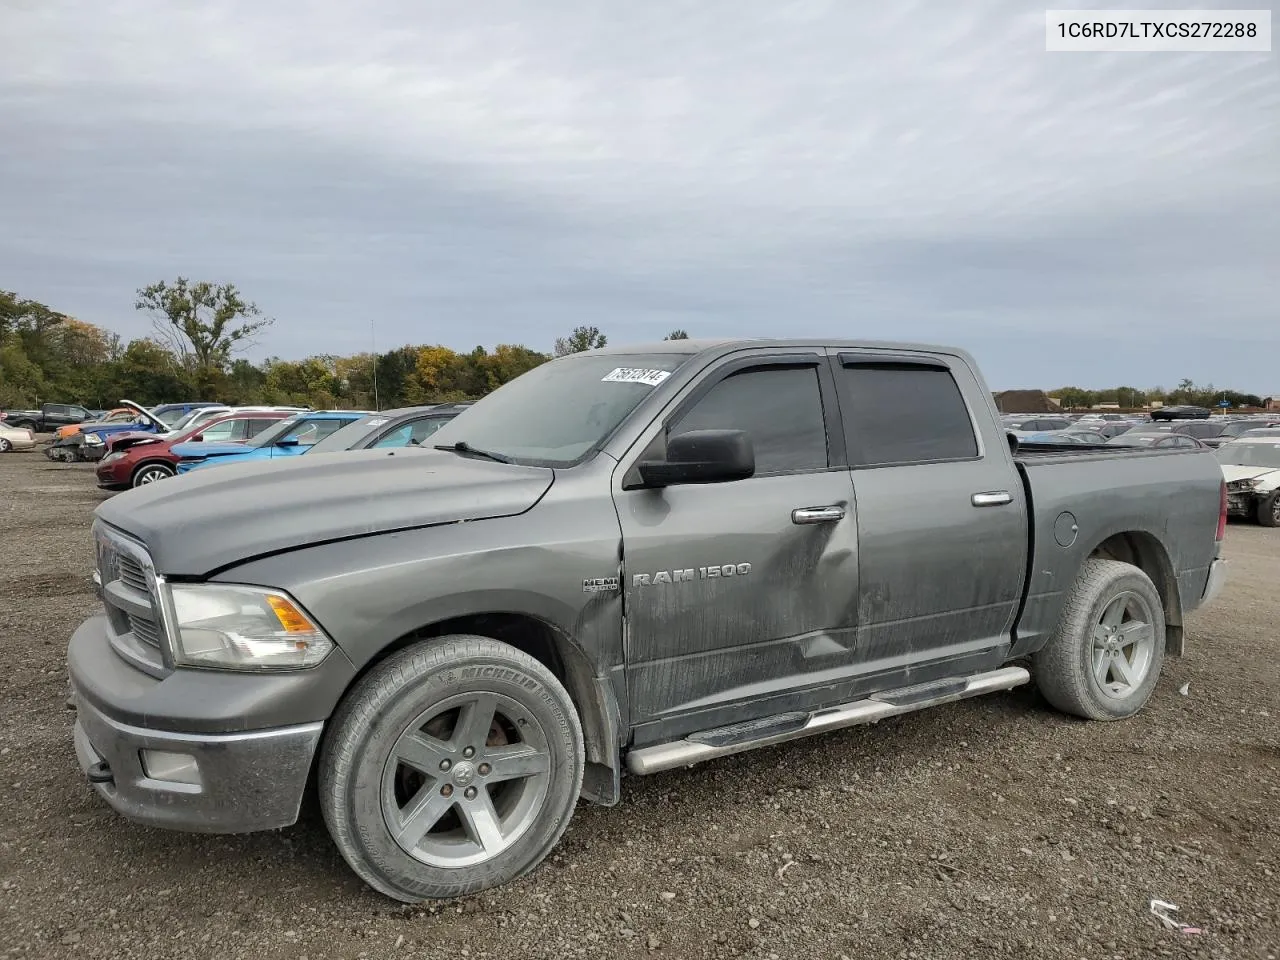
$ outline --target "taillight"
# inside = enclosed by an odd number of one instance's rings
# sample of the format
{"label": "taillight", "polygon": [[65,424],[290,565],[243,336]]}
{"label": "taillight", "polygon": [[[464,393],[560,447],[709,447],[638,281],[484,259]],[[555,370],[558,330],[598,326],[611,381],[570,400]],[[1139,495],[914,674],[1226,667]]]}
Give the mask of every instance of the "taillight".
{"label": "taillight", "polygon": [[1215,541],[1220,542],[1224,539],[1227,522],[1228,512],[1228,497],[1225,479],[1221,484],[1220,489],[1220,510]]}

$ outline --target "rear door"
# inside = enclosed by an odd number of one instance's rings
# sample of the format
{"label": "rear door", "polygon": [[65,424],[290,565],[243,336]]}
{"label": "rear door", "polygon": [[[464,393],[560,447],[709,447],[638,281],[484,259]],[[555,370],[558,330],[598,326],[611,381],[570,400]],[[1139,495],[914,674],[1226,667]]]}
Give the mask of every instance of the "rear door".
{"label": "rear door", "polygon": [[872,351],[832,351],[858,517],[859,573],[859,643],[865,669],[898,684],[994,667],[1003,661],[1022,594],[1028,546],[1028,507],[1004,437],[986,408],[972,409],[965,397],[985,397],[985,387],[964,361],[954,356]]}
{"label": "rear door", "polygon": [[[631,720],[638,744],[810,704],[813,688],[846,677],[856,664],[857,566],[856,521],[829,366],[821,350],[773,350],[728,358],[685,392],[616,469],[614,494],[623,536],[622,586],[626,615],[625,647]],[[698,429],[739,429],[751,436],[756,458],[755,476],[736,482],[637,490],[638,460],[663,456],[667,437]]]}

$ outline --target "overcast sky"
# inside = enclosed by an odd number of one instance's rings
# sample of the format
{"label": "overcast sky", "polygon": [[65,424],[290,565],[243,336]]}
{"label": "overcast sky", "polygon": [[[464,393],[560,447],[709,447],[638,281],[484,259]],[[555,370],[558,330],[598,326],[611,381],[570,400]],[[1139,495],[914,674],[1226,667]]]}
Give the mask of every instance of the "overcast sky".
{"label": "overcast sky", "polygon": [[615,344],[657,339],[676,326],[696,336],[818,335],[936,340],[975,352],[993,387],[1175,383],[1182,377],[1280,394],[1280,62],[1274,54],[1051,54],[1044,51],[1044,6],[1014,3],[659,0],[630,4],[569,0],[475,3],[369,0],[362,3],[217,0],[0,0],[0,286],[135,337],[149,325],[132,307],[136,287],[179,275],[235,283],[277,321],[255,356],[367,351],[374,319],[378,348],[437,341],[460,349],[518,341],[544,350],[576,324],[598,324]]}

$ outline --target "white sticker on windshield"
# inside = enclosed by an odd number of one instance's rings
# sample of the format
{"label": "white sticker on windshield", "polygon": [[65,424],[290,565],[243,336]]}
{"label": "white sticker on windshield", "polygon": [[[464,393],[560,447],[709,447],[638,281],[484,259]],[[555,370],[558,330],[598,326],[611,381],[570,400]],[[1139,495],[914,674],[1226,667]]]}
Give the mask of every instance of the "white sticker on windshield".
{"label": "white sticker on windshield", "polygon": [[670,376],[670,371],[636,368],[616,368],[602,378],[602,382],[638,383],[649,386],[656,386]]}

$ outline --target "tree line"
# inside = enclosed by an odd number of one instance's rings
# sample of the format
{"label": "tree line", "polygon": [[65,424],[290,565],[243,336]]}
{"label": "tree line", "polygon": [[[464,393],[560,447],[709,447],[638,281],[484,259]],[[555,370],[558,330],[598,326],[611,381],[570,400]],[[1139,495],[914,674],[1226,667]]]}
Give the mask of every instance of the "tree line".
{"label": "tree line", "polygon": [[[274,322],[233,285],[178,279],[138,289],[134,307],[152,320],[152,334],[125,343],[117,333],[0,289],[0,407],[24,407],[46,402],[72,402],[95,408],[109,408],[125,397],[145,405],[187,399],[243,404],[287,404],[368,409],[476,399],[553,357],[606,346],[608,337],[595,326],[583,326],[556,340],[549,354],[525,345],[507,344],[461,352],[442,345],[404,345],[384,353],[343,356],[320,354],[293,361],[274,357],[256,363],[239,356]],[[1086,409],[1105,402],[1137,410],[1155,401],[1213,407],[1224,398],[1234,407],[1262,407],[1262,397],[1184,379],[1174,389],[1121,387],[1095,391],[1070,386],[1047,392],[1066,408]],[[672,330],[665,339],[688,339],[686,330]]]}
{"label": "tree line", "polygon": [[[604,347],[608,338],[599,328],[583,326],[556,340],[550,354],[521,344],[499,344],[490,351],[481,345],[466,353],[441,345],[406,345],[384,352],[342,356],[319,354],[295,361],[274,357],[256,363],[239,356],[274,322],[232,284],[197,283],[181,277],[138,289],[134,307],[152,319],[152,334],[126,342],[117,333],[0,289],[0,407],[32,407],[44,402],[76,403],[96,409],[112,408],[123,397],[145,405],[188,399],[236,404],[290,404],[326,408],[385,409],[401,406],[476,399],[555,356]],[[687,332],[675,329],[664,339],[687,339]]]}
{"label": "tree line", "polygon": [[1142,409],[1157,402],[1167,405],[1175,404],[1214,408],[1224,399],[1234,408],[1248,407],[1261,408],[1264,404],[1264,398],[1258,395],[1218,387],[1213,384],[1196,385],[1191,379],[1183,379],[1171,391],[1159,386],[1146,389],[1124,386],[1101,390],[1090,390],[1070,386],[1048,391],[1046,395],[1058,400],[1064,409],[1090,409],[1101,404],[1114,404],[1123,409]]}

